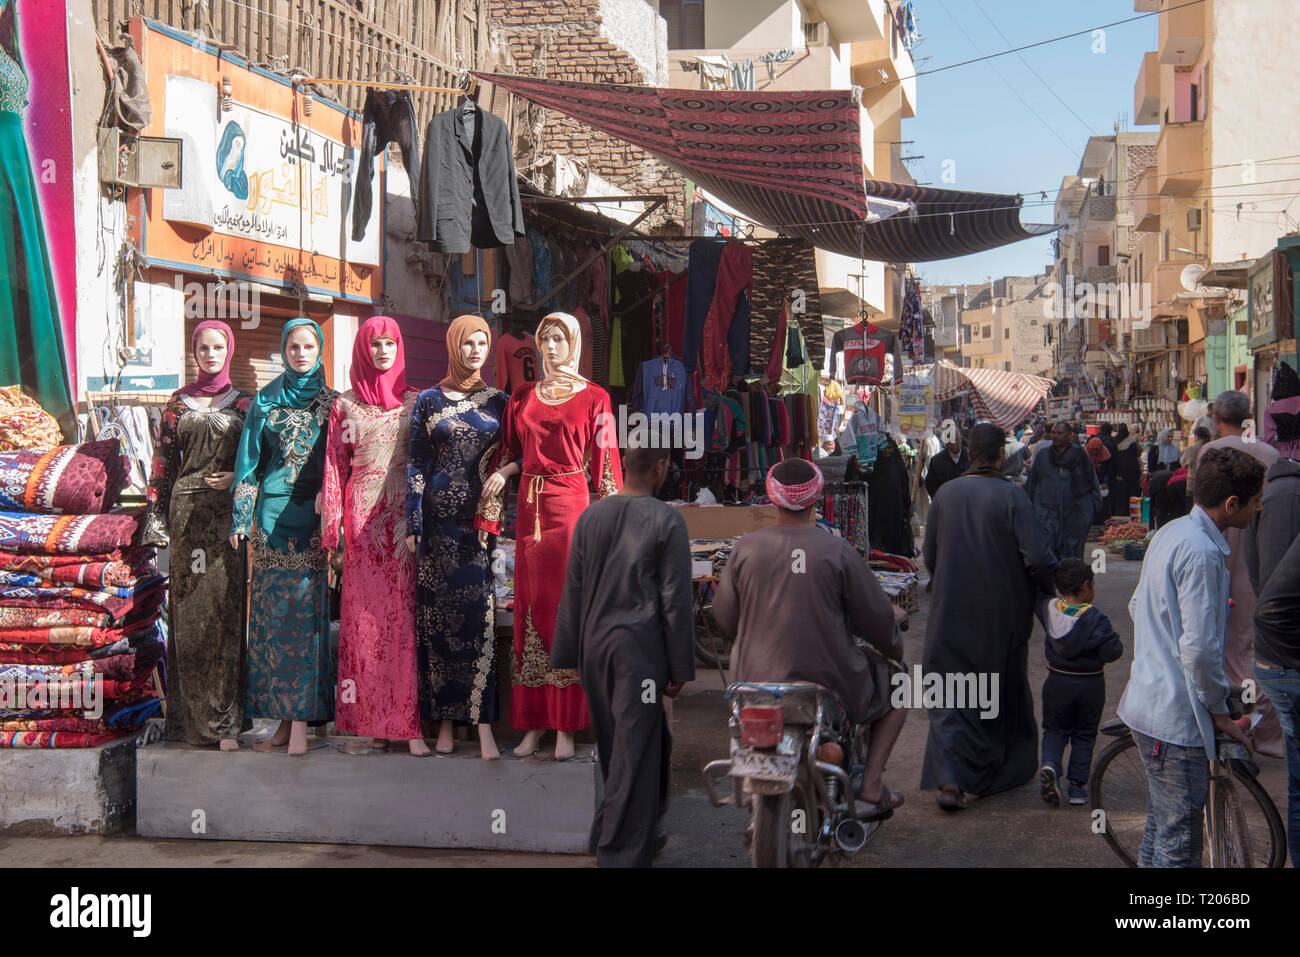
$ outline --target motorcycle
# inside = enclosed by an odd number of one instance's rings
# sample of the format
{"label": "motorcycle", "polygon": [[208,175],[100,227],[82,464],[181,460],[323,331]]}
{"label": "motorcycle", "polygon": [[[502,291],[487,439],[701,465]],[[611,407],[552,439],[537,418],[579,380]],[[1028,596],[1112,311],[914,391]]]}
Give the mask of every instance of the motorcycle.
{"label": "motorcycle", "polygon": [[[866,760],[868,726],[851,723],[833,692],[812,682],[733,683],[725,695],[730,703],[730,759],[711,761],[704,769],[705,784],[713,805],[749,806],[751,813],[750,850],[753,867],[816,867],[836,855],[854,855],[862,849],[892,813],[892,809],[864,821],[856,815],[861,803],[855,798]],[[730,776],[733,795],[720,798],[714,782]]]}

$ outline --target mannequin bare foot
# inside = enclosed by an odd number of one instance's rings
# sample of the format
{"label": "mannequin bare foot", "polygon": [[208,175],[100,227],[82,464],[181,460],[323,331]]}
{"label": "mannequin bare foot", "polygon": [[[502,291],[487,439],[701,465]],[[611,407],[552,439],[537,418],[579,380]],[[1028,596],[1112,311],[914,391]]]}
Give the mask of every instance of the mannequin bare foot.
{"label": "mannequin bare foot", "polygon": [[440,723],[439,732],[435,746],[439,754],[446,755],[453,753],[454,749],[454,723],[450,720],[444,720]]}
{"label": "mannequin bare foot", "polygon": [[238,740],[235,738],[222,738],[219,744],[220,751],[238,751],[240,746]]}
{"label": "mannequin bare foot", "polygon": [[408,742],[411,755],[418,756],[429,756],[431,752],[423,738],[413,738]]}
{"label": "mannequin bare foot", "polygon": [[500,750],[492,734],[491,725],[487,724],[478,724],[480,743],[481,756],[483,760],[500,760]]}
{"label": "mannequin bare foot", "polygon": [[292,756],[301,756],[306,754],[308,749],[307,736],[307,725],[305,721],[293,721],[289,741],[288,754]]}
{"label": "mannequin bare foot", "polygon": [[560,761],[570,760],[575,755],[575,750],[572,732],[557,731],[557,738],[555,752],[555,760]]}
{"label": "mannequin bare foot", "polygon": [[272,736],[259,742],[253,746],[254,751],[268,752],[276,748],[283,747],[289,743],[290,739],[292,722],[286,721],[281,721],[280,725]]}
{"label": "mannequin bare foot", "polygon": [[538,750],[541,738],[544,732],[540,730],[531,730],[526,733],[524,738],[520,744],[513,750],[513,754],[517,757],[525,757],[533,754]]}

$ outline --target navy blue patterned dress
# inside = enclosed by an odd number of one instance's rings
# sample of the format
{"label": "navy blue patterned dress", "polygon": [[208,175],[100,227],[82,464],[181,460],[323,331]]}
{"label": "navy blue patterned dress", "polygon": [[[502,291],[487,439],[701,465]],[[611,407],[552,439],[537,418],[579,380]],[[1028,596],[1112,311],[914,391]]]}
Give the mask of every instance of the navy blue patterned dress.
{"label": "navy blue patterned dress", "polygon": [[[453,402],[438,385],[421,393],[413,410],[407,471],[407,514],[410,531],[419,537],[416,597],[416,635],[421,716],[431,720],[453,720],[471,724],[495,722],[498,715],[495,656],[494,600],[488,551],[480,545],[474,525],[482,488],[499,444],[501,423],[508,396],[488,386]],[[499,500],[488,507],[499,517],[502,504]]]}

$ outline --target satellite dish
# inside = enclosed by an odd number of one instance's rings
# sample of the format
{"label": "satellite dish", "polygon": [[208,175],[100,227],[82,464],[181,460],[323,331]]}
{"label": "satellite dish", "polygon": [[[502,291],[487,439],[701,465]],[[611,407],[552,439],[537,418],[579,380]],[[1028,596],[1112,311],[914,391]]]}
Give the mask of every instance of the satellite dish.
{"label": "satellite dish", "polygon": [[1184,289],[1189,292],[1197,292],[1200,278],[1207,270],[1205,266],[1198,264],[1190,264],[1181,271],[1180,278],[1181,283]]}

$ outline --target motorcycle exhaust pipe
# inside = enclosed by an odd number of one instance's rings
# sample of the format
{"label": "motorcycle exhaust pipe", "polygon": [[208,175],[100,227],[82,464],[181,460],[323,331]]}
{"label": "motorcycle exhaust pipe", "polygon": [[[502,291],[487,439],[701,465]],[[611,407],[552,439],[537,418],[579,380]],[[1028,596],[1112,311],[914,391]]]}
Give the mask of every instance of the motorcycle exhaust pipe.
{"label": "motorcycle exhaust pipe", "polygon": [[834,838],[840,850],[850,854],[860,851],[866,844],[868,837],[868,832],[862,823],[852,818],[847,818],[839,823],[834,832]]}

